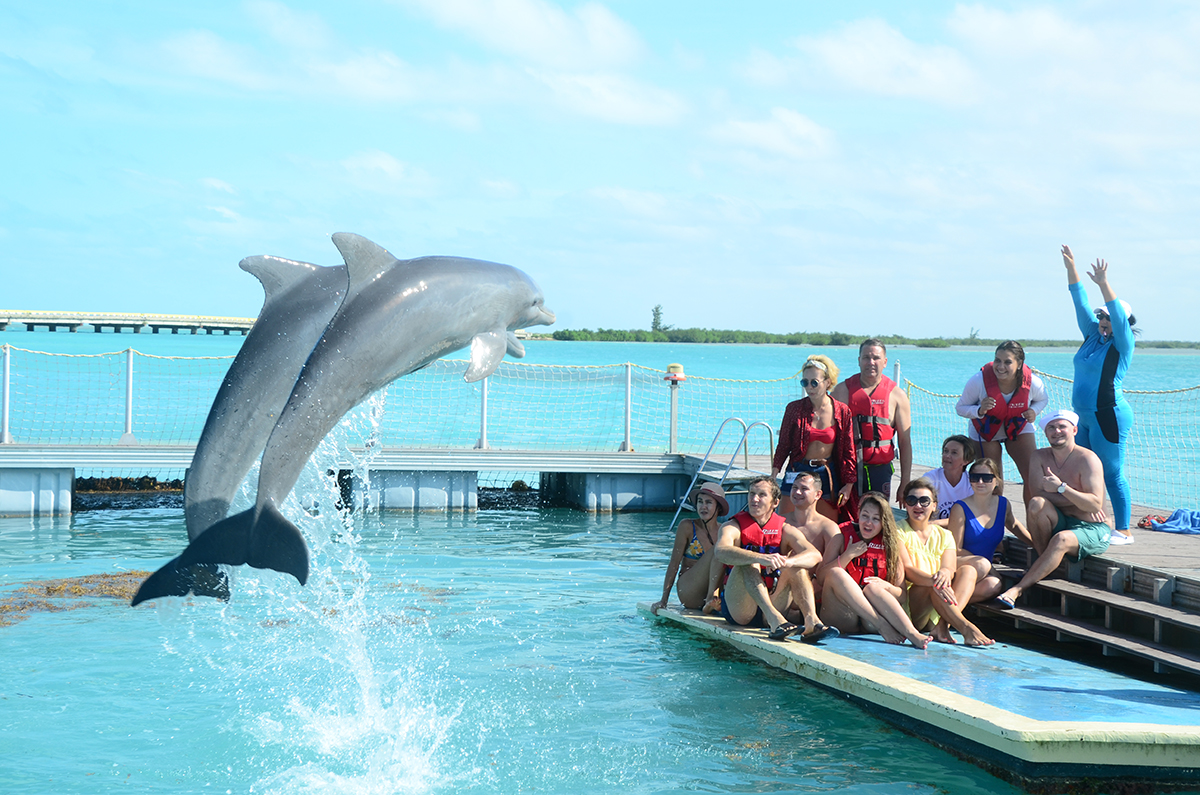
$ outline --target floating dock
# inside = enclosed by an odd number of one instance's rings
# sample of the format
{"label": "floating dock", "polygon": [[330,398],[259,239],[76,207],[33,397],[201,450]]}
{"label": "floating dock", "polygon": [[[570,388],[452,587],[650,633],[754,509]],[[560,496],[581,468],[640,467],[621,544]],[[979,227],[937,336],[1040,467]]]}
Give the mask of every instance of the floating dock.
{"label": "floating dock", "polygon": [[[934,643],[925,651],[885,643],[877,636],[844,637],[816,645],[768,640],[765,629],[743,629],[695,611],[668,608],[660,611],[656,621],[674,624],[732,646],[753,657],[848,698],[872,714],[897,725],[1013,783],[1034,791],[1077,791],[1085,781],[1119,785],[1123,791],[1142,785],[1149,790],[1200,785],[1200,694],[1135,679],[1006,644],[977,649]],[[638,603],[639,612],[654,620],[649,603]]]}

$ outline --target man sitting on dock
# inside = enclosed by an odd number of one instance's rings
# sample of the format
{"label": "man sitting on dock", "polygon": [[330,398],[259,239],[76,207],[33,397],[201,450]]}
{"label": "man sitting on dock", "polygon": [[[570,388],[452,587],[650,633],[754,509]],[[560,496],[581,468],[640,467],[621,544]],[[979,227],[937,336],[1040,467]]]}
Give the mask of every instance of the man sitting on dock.
{"label": "man sitting on dock", "polygon": [[786,523],[783,517],[774,512],[782,495],[774,478],[764,476],[752,480],[748,487],[748,506],[720,528],[715,548],[717,560],[727,567],[721,594],[721,612],[728,622],[740,626],[768,627],[772,640],[783,640],[802,629],[783,615],[793,599],[799,604],[804,623],[802,641],[812,642],[835,635],[837,631],[821,624],[817,618],[809,571],[819,566],[822,557],[798,529]]}
{"label": "man sitting on dock", "polygon": [[[812,472],[797,473],[789,494],[794,509],[783,517],[786,522],[800,531],[808,542],[825,559],[827,552],[835,556],[840,550],[841,531],[838,524],[818,511],[816,506],[823,495],[820,481]],[[810,572],[810,577],[814,594],[814,602],[819,611],[824,568],[824,564]]]}
{"label": "man sitting on dock", "polygon": [[1040,422],[1050,447],[1036,450],[1030,464],[1032,498],[1027,508],[1027,524],[1039,556],[1019,583],[998,596],[990,604],[1001,609],[1011,609],[1024,591],[1056,570],[1066,554],[1073,554],[1076,560],[1103,553],[1108,547],[1111,529],[1107,523],[1103,508],[1105,495],[1102,464],[1094,452],[1075,444],[1079,416],[1071,410],[1060,409],[1045,413]]}

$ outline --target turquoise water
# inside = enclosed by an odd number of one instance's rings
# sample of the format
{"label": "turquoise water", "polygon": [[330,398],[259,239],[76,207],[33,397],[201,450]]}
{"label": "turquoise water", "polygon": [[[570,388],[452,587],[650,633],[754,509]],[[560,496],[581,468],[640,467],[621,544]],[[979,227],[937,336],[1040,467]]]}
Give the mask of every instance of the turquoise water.
{"label": "turquoise water", "polygon": [[[347,529],[333,516],[305,522],[314,550],[314,574],[307,589],[272,573],[238,571],[232,603],[175,600],[136,609],[105,599],[63,614],[38,614],[0,631],[3,658],[0,781],[9,792],[60,794],[123,791],[311,793],[727,792],[978,793],[1015,792],[1011,787],[812,686],[682,630],[659,625],[635,614],[634,602],[657,592],[668,550],[660,514],[595,518],[564,510],[489,511],[474,517],[372,516]],[[80,514],[70,520],[0,520],[0,596],[29,580],[155,567],[178,550],[185,532],[178,511],[146,510]]]}

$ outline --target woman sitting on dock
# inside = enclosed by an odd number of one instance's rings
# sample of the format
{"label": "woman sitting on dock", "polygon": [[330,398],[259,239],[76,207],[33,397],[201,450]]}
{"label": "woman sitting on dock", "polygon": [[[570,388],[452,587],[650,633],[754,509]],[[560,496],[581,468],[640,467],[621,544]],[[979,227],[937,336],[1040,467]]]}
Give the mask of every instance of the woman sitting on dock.
{"label": "woman sitting on dock", "polygon": [[918,477],[904,486],[903,500],[907,510],[907,519],[900,524],[903,541],[901,556],[906,578],[909,582],[908,607],[914,627],[923,632],[928,628],[935,640],[946,643],[956,643],[949,632],[948,624],[962,634],[967,645],[974,646],[989,645],[994,643],[960,612],[974,588],[974,579],[970,583],[970,589],[964,588],[965,581],[956,582],[958,569],[957,550],[953,537],[948,530],[931,523],[937,502],[936,486],[927,479]]}
{"label": "woman sitting on dock", "polygon": [[860,499],[858,525],[848,525],[828,549],[824,568],[824,585],[820,614],[821,622],[835,627],[843,634],[879,633],[889,643],[902,645],[907,638],[916,648],[925,649],[931,638],[915,629],[901,602],[905,598],[903,566],[901,562],[902,537],[886,498],[878,492],[869,492]]}
{"label": "woman sitting on dock", "polygon": [[663,587],[662,598],[650,607],[655,616],[659,610],[667,605],[673,584],[682,605],[690,609],[706,608],[706,612],[717,612],[720,606],[718,592],[723,566],[715,561],[713,549],[721,523],[719,517],[729,514],[729,507],[723,488],[715,483],[706,483],[690,491],[688,497],[700,518],[684,520],[679,524]]}
{"label": "woman sitting on dock", "polygon": [[969,593],[967,603],[987,601],[998,595],[1003,588],[1001,579],[992,573],[992,559],[1003,540],[1005,528],[1032,546],[1034,541],[1027,530],[1016,518],[1009,500],[1003,494],[1003,482],[998,465],[991,458],[982,458],[972,462],[966,473],[973,493],[970,497],[955,502],[951,510],[948,528],[957,546],[958,568],[955,578],[955,593]]}
{"label": "woman sitting on dock", "polygon": [[852,417],[849,407],[829,394],[837,384],[839,369],[827,356],[813,355],[803,364],[801,384],[807,396],[788,404],[783,415],[771,473],[773,477],[784,471],[780,512],[785,515],[791,512],[790,489],[798,472],[810,472],[820,479],[823,496],[817,507],[820,513],[836,521],[843,510],[848,518],[857,517],[857,499],[855,489],[857,474],[857,460],[852,431]]}

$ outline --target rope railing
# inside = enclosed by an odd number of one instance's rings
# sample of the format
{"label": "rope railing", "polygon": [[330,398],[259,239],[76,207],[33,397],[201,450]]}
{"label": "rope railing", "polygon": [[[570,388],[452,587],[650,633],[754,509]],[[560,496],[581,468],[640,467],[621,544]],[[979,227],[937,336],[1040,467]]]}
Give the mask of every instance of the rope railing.
{"label": "rope railing", "polygon": [[[630,363],[590,366],[543,365],[506,361],[484,382],[466,384],[462,377],[469,363],[463,360],[440,360],[387,386],[379,395],[383,410],[373,430],[380,444],[397,448],[587,451],[668,451],[673,427],[677,451],[701,454],[712,441],[713,429],[731,415],[777,425],[787,403],[804,395],[798,376],[769,380],[739,380],[690,376],[677,383],[675,415],[667,372]],[[31,445],[112,445],[133,440],[142,445],[197,443],[213,398],[233,357],[169,357],[149,355],[132,349],[102,354],[54,354],[3,345],[3,397],[0,403],[0,443]],[[1200,386],[1166,391],[1125,391],[1136,415],[1127,466],[1136,503],[1163,507],[1196,505],[1200,489],[1200,434],[1195,426],[1200,415]],[[939,394],[902,378],[913,408],[914,463],[939,466],[943,438],[964,431],[966,422],[953,409],[959,395]],[[1052,407],[1070,407],[1071,380],[1041,372]],[[750,440],[750,455],[770,455],[769,443],[761,437]],[[1010,460],[1005,472],[1017,472]]]}

